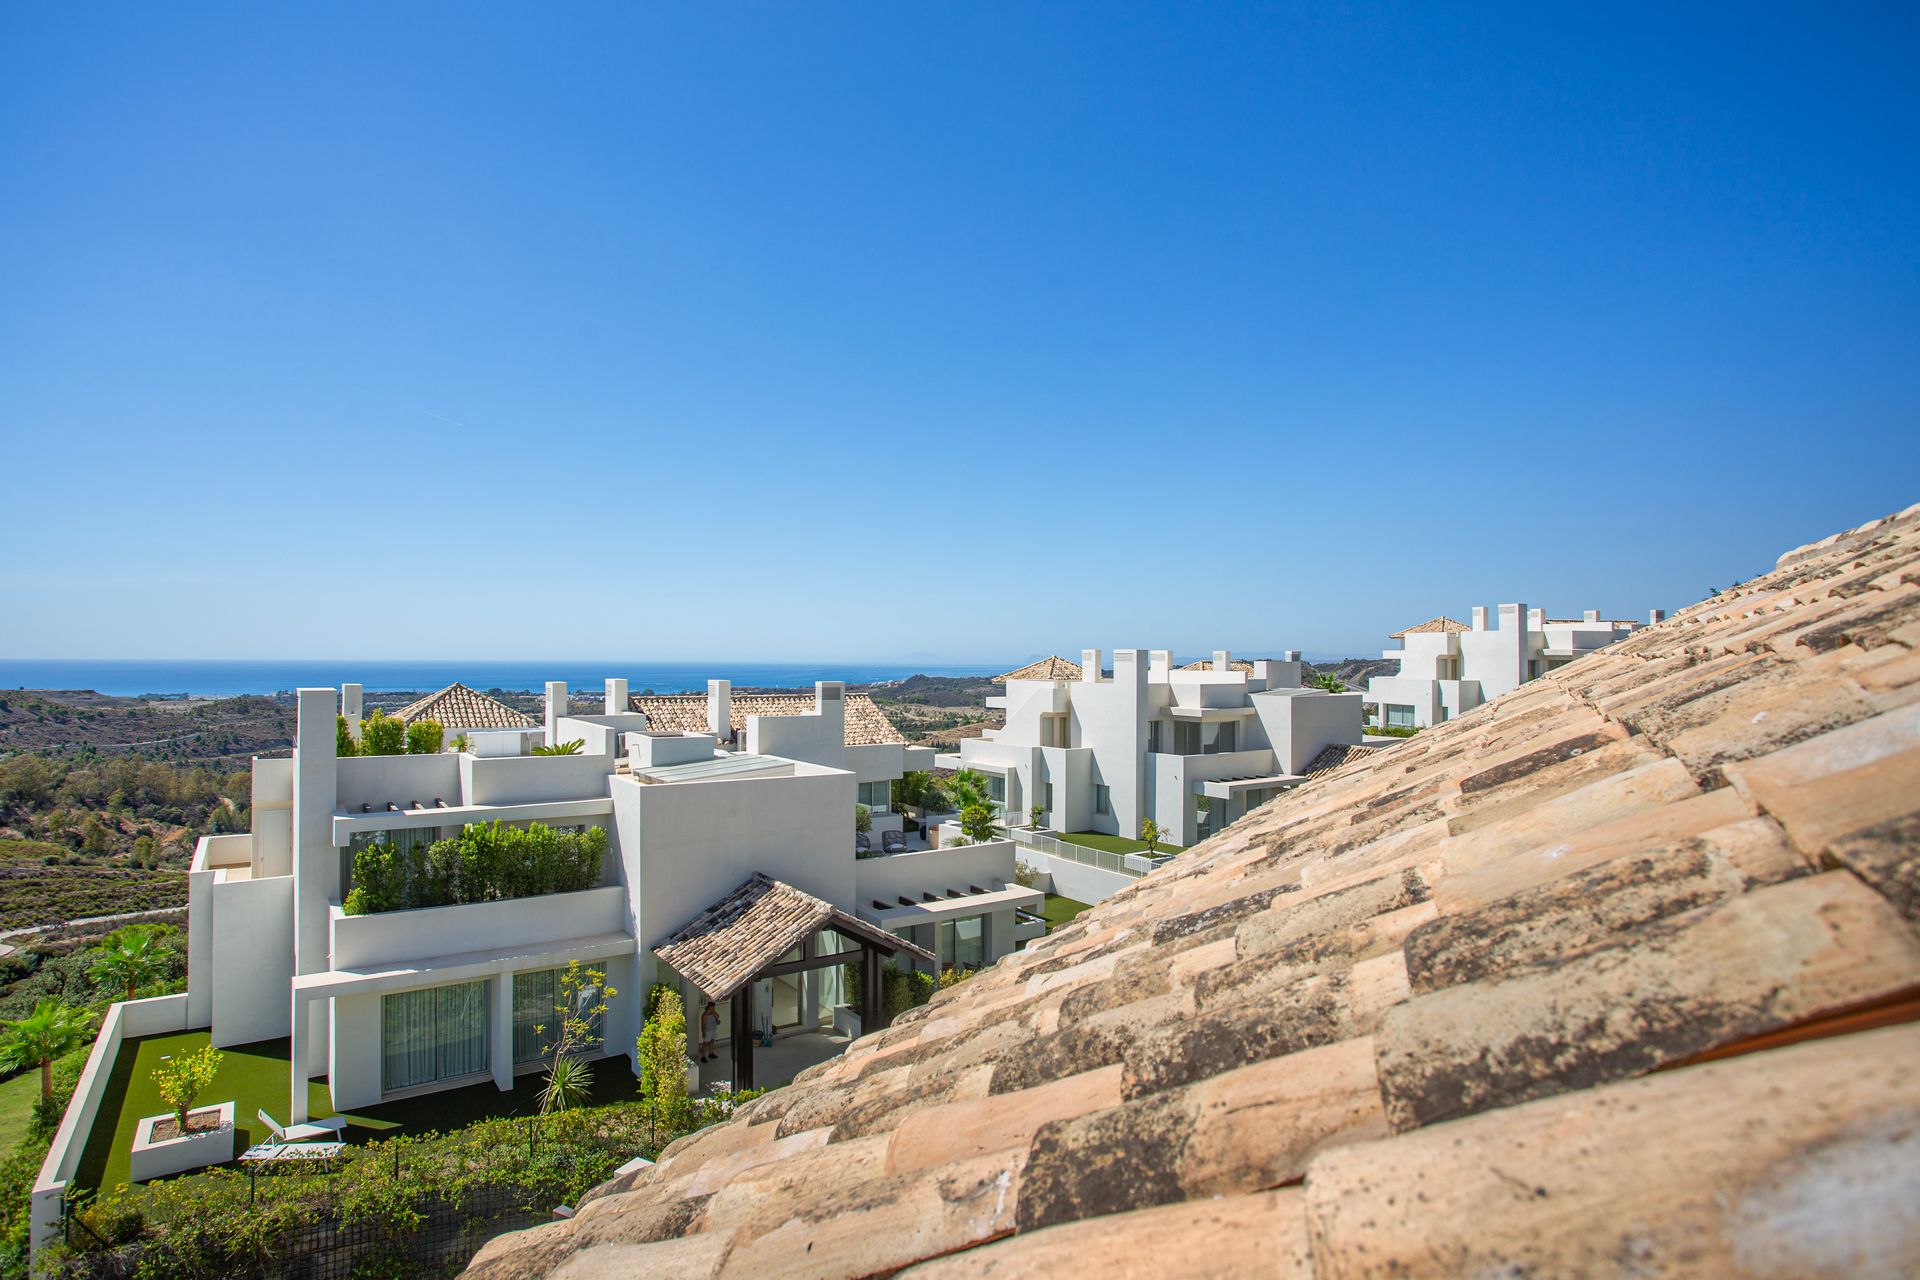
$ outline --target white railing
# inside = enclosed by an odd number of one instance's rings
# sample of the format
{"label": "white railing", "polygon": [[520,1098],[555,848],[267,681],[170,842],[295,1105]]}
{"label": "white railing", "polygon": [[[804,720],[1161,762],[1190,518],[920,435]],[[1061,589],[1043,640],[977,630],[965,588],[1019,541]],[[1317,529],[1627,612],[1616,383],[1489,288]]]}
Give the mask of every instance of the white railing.
{"label": "white railing", "polygon": [[1016,828],[1009,832],[1017,843],[1042,853],[1100,869],[1134,877],[1146,874],[1148,868],[1138,864],[1145,861],[1143,856],[1114,853],[1059,839],[1049,834]]}

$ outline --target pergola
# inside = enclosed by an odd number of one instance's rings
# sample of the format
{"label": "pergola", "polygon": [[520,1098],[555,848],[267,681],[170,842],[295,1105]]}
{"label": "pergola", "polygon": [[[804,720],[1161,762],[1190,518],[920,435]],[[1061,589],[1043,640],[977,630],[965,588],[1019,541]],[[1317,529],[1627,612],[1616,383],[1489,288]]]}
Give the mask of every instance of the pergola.
{"label": "pergola", "polygon": [[[759,980],[854,963],[861,965],[861,1022],[865,1032],[879,1029],[884,1008],[881,977],[882,957],[904,953],[932,964],[933,954],[878,926],[861,920],[826,901],[758,873],[701,913],[654,950],[654,954],[715,1002],[734,998]],[[753,1049],[752,1000],[732,999],[731,1035],[735,1088],[753,1088]],[[815,940],[826,928],[854,946],[820,954]],[[798,947],[801,958],[782,960]]]}

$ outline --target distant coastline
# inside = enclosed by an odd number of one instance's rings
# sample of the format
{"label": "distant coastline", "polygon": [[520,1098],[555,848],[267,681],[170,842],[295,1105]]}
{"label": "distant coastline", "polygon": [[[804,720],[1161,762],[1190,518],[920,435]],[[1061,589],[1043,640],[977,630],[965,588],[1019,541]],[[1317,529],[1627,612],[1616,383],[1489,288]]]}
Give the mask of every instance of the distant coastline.
{"label": "distant coastline", "polygon": [[625,677],[635,693],[648,689],[662,693],[703,690],[709,678],[727,678],[740,687],[803,688],[823,679],[865,684],[904,679],[912,675],[959,676],[994,674],[1007,666],[835,662],[821,663],[713,662],[456,661],[44,659],[0,659],[0,689],[92,690],[110,696],[232,697],[359,682],[370,692],[429,691],[457,681],[481,690],[540,691],[547,680],[565,680],[575,692],[598,690],[606,677]]}

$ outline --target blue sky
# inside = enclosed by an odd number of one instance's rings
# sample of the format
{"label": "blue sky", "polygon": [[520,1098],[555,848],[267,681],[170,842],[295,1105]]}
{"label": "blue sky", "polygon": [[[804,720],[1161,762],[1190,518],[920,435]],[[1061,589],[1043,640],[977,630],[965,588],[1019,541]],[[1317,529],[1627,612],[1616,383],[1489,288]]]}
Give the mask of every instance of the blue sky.
{"label": "blue sky", "polygon": [[930,5],[640,8],[417,6],[5,6],[0,21],[0,655],[1006,659],[1091,645],[1375,652],[1397,626],[1501,599],[1635,617],[1769,567],[1779,550],[1920,500],[1920,45],[1912,6],[1781,9]]}

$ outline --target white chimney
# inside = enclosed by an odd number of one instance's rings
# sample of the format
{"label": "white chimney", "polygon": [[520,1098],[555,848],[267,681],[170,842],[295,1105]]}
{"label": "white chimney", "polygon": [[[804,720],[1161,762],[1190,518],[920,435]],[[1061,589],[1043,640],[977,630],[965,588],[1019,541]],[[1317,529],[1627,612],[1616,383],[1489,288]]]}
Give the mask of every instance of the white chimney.
{"label": "white chimney", "polygon": [[1590,623],[1596,623],[1600,621],[1600,611],[1596,609],[1585,611],[1583,621]]}
{"label": "white chimney", "polygon": [[361,723],[363,715],[363,686],[357,682],[342,685],[340,699],[340,715],[346,719],[349,735],[357,743],[361,736]]}
{"label": "white chimney", "polygon": [[1536,631],[1544,628],[1544,611],[1541,607],[1526,611],[1528,629]]}
{"label": "white chimney", "polygon": [[1164,682],[1172,669],[1172,651],[1164,649],[1149,651],[1149,679]]}
{"label": "white chimney", "polygon": [[1282,661],[1298,663],[1301,658],[1301,651],[1295,650],[1283,650]]}
{"label": "white chimney", "polygon": [[1650,610],[1648,621],[1649,625],[1654,625],[1663,621],[1666,616],[1664,610],[1656,608]]}
{"label": "white chimney", "polygon": [[735,740],[731,716],[730,680],[724,679],[709,679],[708,684],[708,723],[717,741],[723,745],[731,745]]}
{"label": "white chimney", "polygon": [[1487,630],[1488,612],[1486,606],[1472,606],[1471,617],[1471,626],[1473,631],[1483,631]]}
{"label": "white chimney", "polygon": [[1228,672],[1231,668],[1230,651],[1222,649],[1213,651],[1213,658],[1212,662],[1213,670],[1217,672]]}
{"label": "white chimney", "polygon": [[1102,651],[1096,648],[1081,650],[1082,682],[1099,683],[1103,666]]}
{"label": "white chimney", "polygon": [[605,683],[605,698],[604,713],[609,716],[629,712],[629,686],[626,678],[606,678]]}
{"label": "white chimney", "polygon": [[568,685],[564,682],[550,681],[545,683],[545,741],[548,746],[558,745],[558,720],[569,714]]}

